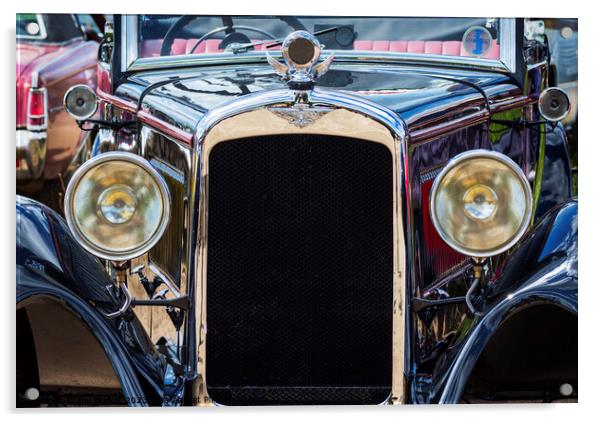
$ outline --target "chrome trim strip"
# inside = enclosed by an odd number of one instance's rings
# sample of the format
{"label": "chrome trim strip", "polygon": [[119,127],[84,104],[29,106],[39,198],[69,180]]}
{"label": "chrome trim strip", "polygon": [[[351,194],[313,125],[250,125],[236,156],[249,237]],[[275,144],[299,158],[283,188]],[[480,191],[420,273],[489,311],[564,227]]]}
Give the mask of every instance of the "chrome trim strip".
{"label": "chrome trim strip", "polygon": [[[408,281],[406,277],[406,251],[405,226],[408,222],[404,215],[407,167],[407,132],[402,120],[393,111],[360,97],[341,92],[318,88],[301,92],[284,89],[258,93],[235,99],[207,113],[198,125],[194,138],[195,152],[193,159],[193,173],[191,177],[191,205],[189,244],[197,247],[190,248],[188,296],[195,299],[187,323],[188,343],[196,347],[190,351],[186,364],[189,378],[193,378],[193,402],[203,405],[212,405],[205,383],[206,287],[206,224],[207,218],[206,195],[207,158],[211,145],[228,140],[230,136],[239,137],[230,130],[228,125],[216,132],[211,132],[229,118],[245,118],[245,112],[250,119],[260,114],[266,120],[272,119],[276,126],[270,130],[268,121],[256,126],[257,134],[278,133],[297,133],[312,133],[312,127],[317,126],[313,133],[324,132],[319,126],[338,113],[345,122],[350,122],[351,113],[370,120],[370,126],[387,135],[379,140],[367,138],[368,142],[383,142],[392,153],[394,168],[393,214],[394,244],[393,294],[392,349],[392,389],[390,403],[401,404],[405,402],[405,364],[409,350],[405,351],[407,311],[405,293]],[[269,106],[290,107],[298,103],[321,107],[331,107],[332,111],[312,125],[302,128],[294,126],[267,110]],[[242,131],[255,130],[248,124]],[[233,120],[237,131],[240,120]],[[354,133],[354,137],[363,139],[362,134]],[[342,135],[345,129],[334,127]]]}
{"label": "chrome trim strip", "polygon": [[100,99],[105,102],[110,103],[117,107],[129,112],[133,113],[137,113],[137,107],[136,103],[106,92],[100,89],[97,89],[97,94]]}
{"label": "chrome trim strip", "polygon": [[[400,64],[434,65],[515,73],[516,69],[515,50],[516,44],[515,19],[509,18],[500,18],[500,60],[494,60],[469,57],[408,53],[369,51],[329,50],[323,51],[323,60],[334,53],[336,62],[346,61],[373,62]],[[122,24],[121,35],[123,43],[121,54],[122,67],[121,71],[137,71],[154,69],[182,67],[201,65],[255,63],[265,63],[265,51],[254,51],[241,54],[226,53],[208,54],[200,54],[146,58],[138,58],[137,15],[122,16]],[[276,58],[282,58],[282,51],[274,51],[269,53]]]}
{"label": "chrome trim strip", "polygon": [[445,122],[429,126],[423,129],[422,128],[414,130],[410,132],[411,140],[412,144],[421,143],[425,141],[431,140],[458,130],[481,123],[487,122],[491,115],[484,109],[467,115]]}
{"label": "chrome trim strip", "polygon": [[[122,41],[125,40],[122,44],[121,51],[121,71],[123,72],[127,71],[138,58],[138,15],[122,15],[121,18]],[[131,40],[135,40],[135,42],[131,42]]]}
{"label": "chrome trim strip", "polygon": [[160,131],[163,131],[166,135],[171,137],[175,139],[188,145],[192,145],[193,141],[193,134],[186,131],[182,129],[170,124],[162,120],[143,110],[137,112],[137,116],[140,120],[142,122]]}
{"label": "chrome trim strip", "polygon": [[[497,71],[510,73],[514,72],[503,61],[499,61],[468,57],[435,55],[429,54],[364,51],[357,50],[352,53],[348,50],[324,50],[319,60],[325,59],[331,55],[335,54],[335,62],[343,62],[347,61],[358,62],[373,62],[391,64],[432,65],[467,69]],[[125,71],[135,71],[196,66],[201,65],[265,63],[265,52],[248,52],[243,55],[230,53],[206,54],[199,54],[180,56],[172,56],[136,59]],[[275,58],[282,58],[282,53],[278,50],[269,53]]]}
{"label": "chrome trim strip", "polygon": [[149,261],[147,266],[148,270],[160,278],[161,280],[168,288],[175,297],[181,297],[180,290],[176,287],[176,283],[174,281],[168,273],[164,271],[158,266]]}
{"label": "chrome trim strip", "polygon": [[[27,95],[27,106],[26,127],[28,131],[38,131],[47,130],[49,121],[48,104],[48,93],[45,87],[41,88],[33,87],[38,85],[38,74],[34,73],[32,76],[32,86],[29,90]],[[42,93],[43,97],[44,107],[43,114],[39,115],[34,115],[30,114],[32,97],[33,93]],[[31,124],[31,119],[42,119],[42,124],[36,125]]]}
{"label": "chrome trim strip", "polygon": [[499,38],[500,50],[500,61],[505,68],[507,68],[510,73],[516,72],[516,23],[515,19],[500,19],[500,34]]}

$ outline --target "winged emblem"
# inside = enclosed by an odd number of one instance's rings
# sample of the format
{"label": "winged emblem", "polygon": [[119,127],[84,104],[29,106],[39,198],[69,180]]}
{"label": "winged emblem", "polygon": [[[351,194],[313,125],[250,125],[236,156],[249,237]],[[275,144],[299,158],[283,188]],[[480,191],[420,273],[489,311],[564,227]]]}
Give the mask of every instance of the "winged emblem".
{"label": "winged emblem", "polygon": [[286,120],[291,124],[299,128],[303,128],[313,124],[322,117],[333,110],[327,107],[317,107],[302,103],[297,103],[290,107],[269,107],[268,109],[273,113]]}

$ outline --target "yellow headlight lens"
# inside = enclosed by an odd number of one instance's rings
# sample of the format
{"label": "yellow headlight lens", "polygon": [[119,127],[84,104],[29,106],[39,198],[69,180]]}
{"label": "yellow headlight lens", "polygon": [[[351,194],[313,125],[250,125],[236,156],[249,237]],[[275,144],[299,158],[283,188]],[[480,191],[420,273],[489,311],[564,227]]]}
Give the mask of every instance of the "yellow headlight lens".
{"label": "yellow headlight lens", "polygon": [[118,152],[102,154],[87,162],[75,173],[69,184],[65,197],[65,214],[71,231],[82,245],[92,253],[102,258],[113,260],[127,260],[141,255],[150,249],[162,235],[169,220],[169,196],[167,188],[162,178],[146,160],[133,154]]}
{"label": "yellow headlight lens", "polygon": [[430,210],[433,223],[440,236],[454,249],[466,255],[477,257],[485,257],[498,254],[510,248],[524,233],[530,222],[532,203],[531,189],[527,180],[520,168],[505,155],[495,152],[483,150],[475,150],[461,154],[455,158],[443,169],[434,182],[431,194]]}

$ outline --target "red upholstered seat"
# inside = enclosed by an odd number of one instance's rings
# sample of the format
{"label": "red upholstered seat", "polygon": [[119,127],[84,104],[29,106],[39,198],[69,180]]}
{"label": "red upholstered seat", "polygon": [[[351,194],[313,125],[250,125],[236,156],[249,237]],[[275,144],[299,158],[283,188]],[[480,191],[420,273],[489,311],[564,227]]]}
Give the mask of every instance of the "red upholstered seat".
{"label": "red upholstered seat", "polygon": [[[374,41],[366,40],[356,40],[354,43],[354,50],[371,51],[381,51],[404,52],[420,54],[450,55],[455,56],[470,56],[462,47],[461,41],[396,41],[378,40]],[[490,49],[484,57],[490,59],[498,59],[500,54],[500,46],[495,39]]]}
{"label": "red upholstered seat", "polygon": [[374,41],[373,44],[373,50],[378,51],[389,51],[390,45],[390,41]]}
{"label": "red upholstered seat", "polygon": [[[185,48],[185,54],[190,54],[192,49],[197,42],[199,40],[195,39],[190,39],[186,41]],[[195,48],[195,53],[205,53],[205,47],[206,49],[205,41],[203,41]]]}
{"label": "red upholstered seat", "polygon": [[364,40],[362,41],[354,41],[354,50],[370,51],[373,50],[373,41]]}
{"label": "red upholstered seat", "polygon": [[442,54],[444,55],[448,55],[459,56],[460,54],[461,46],[461,42],[459,41],[444,41],[442,44]]}
{"label": "red upholstered seat", "polygon": [[[354,50],[365,51],[380,51],[405,52],[419,54],[427,54],[461,56],[470,56],[463,48],[460,41],[413,41],[391,40],[356,40],[353,45]],[[156,40],[144,40],[141,44],[141,57],[155,57],[159,55],[162,42],[161,38]],[[171,55],[178,55],[189,54],[193,46],[197,43],[198,39],[175,39],[171,51]],[[194,52],[196,54],[223,52],[219,47],[221,40],[217,39],[208,39],[200,43]],[[490,59],[498,59],[500,56],[500,46],[495,39],[490,49],[484,57]],[[255,51],[262,51],[266,50],[266,44],[254,46]],[[268,50],[279,50],[281,46],[274,46]],[[255,43],[262,40],[250,40]]]}
{"label": "red upholstered seat", "polygon": [[[219,49],[219,45],[221,42],[221,40],[215,39],[208,39],[202,41],[195,49],[193,53],[195,54],[212,53],[222,52],[223,50]],[[186,44],[186,53],[190,54],[192,49],[198,41],[198,39],[189,39]]]}
{"label": "red upholstered seat", "polygon": [[486,53],[485,58],[494,59],[499,59],[500,57],[500,46],[495,40],[491,47],[487,54]]}
{"label": "red upholstered seat", "polygon": [[174,55],[181,55],[186,53],[187,49],[187,40],[183,39],[175,39],[173,45],[172,43],[171,54]]}
{"label": "red upholstered seat", "polygon": [[407,52],[408,45],[408,41],[391,41],[389,45],[389,51],[398,52]]}
{"label": "red upholstered seat", "polygon": [[442,54],[442,48],[443,42],[441,41],[427,41],[426,43],[425,41],[424,52],[427,54],[435,54],[439,55]]}
{"label": "red upholstered seat", "polygon": [[142,42],[140,47],[141,49],[140,53],[142,57],[154,57],[159,55],[160,50],[162,43],[162,39],[156,40],[146,40]]}
{"label": "red upholstered seat", "polygon": [[407,52],[410,53],[424,53],[425,46],[425,42],[423,41],[409,41],[408,44],[408,48]]}

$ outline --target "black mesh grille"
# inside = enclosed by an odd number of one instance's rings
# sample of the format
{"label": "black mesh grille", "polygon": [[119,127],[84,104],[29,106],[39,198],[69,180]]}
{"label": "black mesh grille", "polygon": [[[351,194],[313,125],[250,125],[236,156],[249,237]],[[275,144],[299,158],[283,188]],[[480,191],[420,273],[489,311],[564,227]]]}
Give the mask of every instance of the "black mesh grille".
{"label": "black mesh grille", "polygon": [[393,233],[392,228],[392,158],[386,146],[356,139],[313,135],[288,135],[243,139],[221,143],[214,147],[209,159],[208,204],[207,318],[207,379],[209,394],[216,402],[224,404],[307,404],[380,403],[388,397],[391,383]]}

